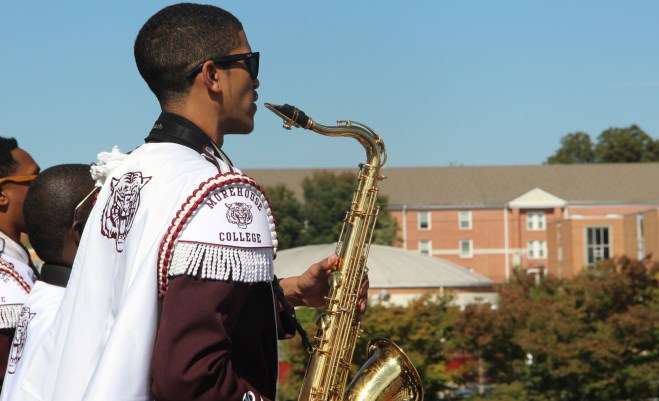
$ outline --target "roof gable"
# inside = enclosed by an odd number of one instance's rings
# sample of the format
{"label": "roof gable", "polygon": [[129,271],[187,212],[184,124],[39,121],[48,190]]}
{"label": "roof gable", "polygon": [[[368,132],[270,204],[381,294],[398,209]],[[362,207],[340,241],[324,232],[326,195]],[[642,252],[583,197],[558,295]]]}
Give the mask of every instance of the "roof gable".
{"label": "roof gable", "polygon": [[516,198],[509,203],[509,207],[523,209],[534,209],[551,208],[564,207],[568,203],[564,200],[539,188],[535,188]]}

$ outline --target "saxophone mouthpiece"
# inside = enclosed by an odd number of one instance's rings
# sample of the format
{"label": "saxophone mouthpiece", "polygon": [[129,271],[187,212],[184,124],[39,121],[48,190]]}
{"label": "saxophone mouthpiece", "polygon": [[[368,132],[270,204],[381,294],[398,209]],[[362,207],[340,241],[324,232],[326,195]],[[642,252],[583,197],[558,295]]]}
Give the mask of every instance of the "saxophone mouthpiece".
{"label": "saxophone mouthpiece", "polygon": [[292,126],[308,129],[314,121],[296,107],[287,104],[281,105],[277,105],[269,103],[264,103],[265,106],[284,120],[284,124],[283,127],[290,130]]}

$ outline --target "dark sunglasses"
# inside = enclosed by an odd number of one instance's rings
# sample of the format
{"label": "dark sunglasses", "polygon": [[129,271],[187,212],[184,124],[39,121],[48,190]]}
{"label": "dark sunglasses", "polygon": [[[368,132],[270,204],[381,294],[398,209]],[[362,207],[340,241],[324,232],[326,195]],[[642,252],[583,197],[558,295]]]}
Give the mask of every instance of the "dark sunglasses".
{"label": "dark sunglasses", "polygon": [[194,68],[188,73],[187,78],[191,78],[197,75],[202,69],[204,63],[209,60],[218,65],[228,65],[240,61],[245,61],[245,64],[248,68],[252,81],[257,78],[259,70],[259,52],[247,53],[237,54],[213,58],[204,61]]}
{"label": "dark sunglasses", "polygon": [[95,186],[88,195],[85,196],[77,205],[74,209],[73,219],[72,226],[74,226],[76,222],[80,221],[80,219],[79,214],[82,207],[89,199],[94,199],[94,203],[95,205],[97,195],[100,190],[100,187]]}

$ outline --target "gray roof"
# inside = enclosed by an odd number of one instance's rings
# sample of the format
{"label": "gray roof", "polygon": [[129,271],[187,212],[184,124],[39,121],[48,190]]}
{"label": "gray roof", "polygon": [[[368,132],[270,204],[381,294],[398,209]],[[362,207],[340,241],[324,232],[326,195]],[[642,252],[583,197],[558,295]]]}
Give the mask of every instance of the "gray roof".
{"label": "gray roof", "polygon": [[[388,178],[380,183],[381,194],[388,196],[390,208],[394,209],[403,205],[414,206],[424,205],[447,206],[501,206],[535,188],[539,188],[572,204],[615,204],[619,203],[656,204],[659,200],[659,163],[643,163],[621,164],[540,165],[520,166],[463,166],[408,168],[404,167],[384,167],[381,172]],[[301,182],[315,171],[350,172],[357,174],[357,168],[351,169],[244,169],[245,173],[251,176],[264,186],[284,184],[302,198]]]}
{"label": "gray roof", "polygon": [[[388,246],[372,244],[370,249],[368,261],[370,288],[393,288],[490,287],[494,284],[491,280],[458,265],[439,258],[422,255],[418,253]],[[275,274],[280,278],[299,275],[306,271],[311,264],[322,260],[335,251],[336,244],[322,244],[306,246],[279,251],[275,260]]]}

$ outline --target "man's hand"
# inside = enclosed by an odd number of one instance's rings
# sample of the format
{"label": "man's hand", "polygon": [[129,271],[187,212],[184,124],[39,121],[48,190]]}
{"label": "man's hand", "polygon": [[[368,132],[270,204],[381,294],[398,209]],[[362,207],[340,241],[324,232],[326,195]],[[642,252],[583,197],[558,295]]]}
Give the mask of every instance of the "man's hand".
{"label": "man's hand", "polygon": [[[299,276],[282,279],[280,282],[287,300],[293,307],[298,306],[321,307],[325,305],[325,299],[329,290],[328,278],[338,259],[337,255],[333,254],[323,260],[310,266],[309,269]],[[369,286],[368,276],[364,280],[360,289],[360,298],[358,310],[358,319],[361,320],[366,309],[367,293]]]}
{"label": "man's hand", "polygon": [[310,266],[302,275],[283,279],[280,282],[287,300],[293,307],[300,306],[319,307],[325,305],[325,298],[329,290],[328,277],[337,261],[338,257],[334,254],[321,261]]}

